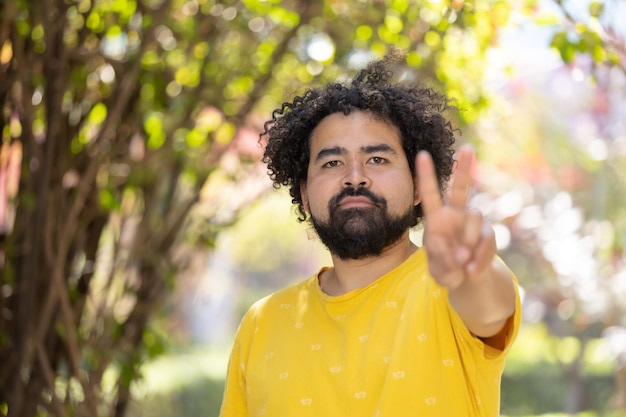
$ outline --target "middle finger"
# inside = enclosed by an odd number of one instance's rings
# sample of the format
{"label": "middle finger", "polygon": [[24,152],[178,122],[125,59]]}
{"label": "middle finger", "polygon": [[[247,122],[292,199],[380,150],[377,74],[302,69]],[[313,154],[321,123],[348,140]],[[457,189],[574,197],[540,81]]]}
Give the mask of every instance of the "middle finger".
{"label": "middle finger", "polygon": [[451,207],[461,210],[465,210],[468,198],[471,181],[470,171],[474,155],[472,148],[468,146],[464,146],[459,150],[458,155],[457,164],[452,183],[449,202]]}

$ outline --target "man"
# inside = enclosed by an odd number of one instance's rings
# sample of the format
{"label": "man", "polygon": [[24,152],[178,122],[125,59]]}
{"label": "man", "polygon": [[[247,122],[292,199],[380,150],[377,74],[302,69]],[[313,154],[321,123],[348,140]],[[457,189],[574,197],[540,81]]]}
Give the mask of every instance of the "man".
{"label": "man", "polygon": [[[499,415],[500,380],[505,357],[517,333],[520,321],[520,306],[515,278],[497,256],[494,232],[479,212],[467,209],[472,149],[461,148],[448,202],[442,201],[442,192],[452,173],[454,131],[442,113],[450,109],[447,100],[430,89],[390,83],[390,58],[370,64],[347,85],[334,83],[320,89],[311,89],[276,111],[266,126],[267,145],[264,158],[275,186],[286,185],[303,221],[309,218],[320,238],[330,251],[333,263],[309,279],[258,301],[245,315],[238,330],[229,365],[221,417],[295,417],[426,416],[449,417]],[[409,230],[424,218],[424,245],[419,248],[409,239]]]}

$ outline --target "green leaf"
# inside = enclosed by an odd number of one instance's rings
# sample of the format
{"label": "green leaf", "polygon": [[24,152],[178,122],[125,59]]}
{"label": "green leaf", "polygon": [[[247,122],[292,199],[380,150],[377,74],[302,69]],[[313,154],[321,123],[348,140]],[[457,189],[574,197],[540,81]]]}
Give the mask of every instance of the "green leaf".
{"label": "green leaf", "polygon": [[121,205],[119,201],[114,193],[111,189],[105,189],[100,191],[99,198],[100,206],[108,211],[116,211],[120,209]]}
{"label": "green leaf", "polygon": [[558,23],[559,22],[559,18],[558,17],[555,13],[543,12],[544,13],[539,13],[535,18],[534,20],[536,24],[541,25],[553,25]]}
{"label": "green leaf", "polygon": [[509,3],[510,2],[500,1],[492,5],[491,13],[492,21],[496,26],[505,26],[509,19],[510,15],[511,7]]}
{"label": "green leaf", "polygon": [[361,25],[359,26],[358,26],[355,32],[355,34],[358,39],[365,40],[365,41],[370,39],[371,38],[373,34],[373,30],[370,26],[366,25]]}
{"label": "green leaf", "polygon": [[156,134],[163,131],[163,127],[162,120],[163,114],[156,112],[149,115],[146,119],[144,123],[144,128],[147,134],[150,135]]}
{"label": "green leaf", "polygon": [[404,14],[407,10],[409,6],[409,0],[393,0],[391,6],[397,11],[401,14]]}
{"label": "green leaf", "polygon": [[104,31],[105,27],[105,23],[103,19],[101,17],[99,13],[95,12],[91,12],[88,17],[86,23],[87,28],[88,28],[95,33],[100,33]]}
{"label": "green leaf", "polygon": [[385,26],[389,32],[395,34],[399,33],[403,30],[404,26],[404,24],[402,20],[397,16],[393,15],[389,15],[385,17],[384,22]]}
{"label": "green leaf", "polygon": [[231,123],[223,123],[218,129],[215,134],[215,138],[218,143],[225,144],[230,142],[234,136],[235,132],[235,126]]}
{"label": "green leaf", "polygon": [[31,33],[31,39],[34,41],[38,41],[43,40],[44,36],[44,29],[42,25],[36,25],[33,29]]}
{"label": "green leaf", "polygon": [[185,139],[187,144],[190,148],[197,148],[201,146],[206,143],[207,137],[207,133],[201,131],[197,129],[191,129],[187,134]]}
{"label": "green leaf", "polygon": [[604,10],[604,3],[601,1],[592,1],[589,5],[589,9],[588,7],[589,12],[592,17],[598,17],[602,15]]}
{"label": "green leaf", "polygon": [[106,106],[102,103],[98,103],[94,105],[88,116],[87,120],[93,124],[101,124],[106,118],[107,114],[107,110]]}
{"label": "green leaf", "polygon": [[158,356],[162,354],[166,351],[166,347],[163,338],[158,335],[158,334],[151,330],[147,329],[143,333],[142,337],[148,358],[153,359]]}
{"label": "green leaf", "polygon": [[550,46],[554,48],[558,51],[560,55],[562,60],[566,63],[570,63],[575,58],[576,52],[579,48],[579,44],[573,42],[569,40],[566,32],[562,31],[555,34],[552,39]]}
{"label": "green leaf", "polygon": [[166,138],[165,134],[161,131],[159,131],[149,135],[148,140],[146,144],[149,149],[154,150],[161,148],[165,142]]}

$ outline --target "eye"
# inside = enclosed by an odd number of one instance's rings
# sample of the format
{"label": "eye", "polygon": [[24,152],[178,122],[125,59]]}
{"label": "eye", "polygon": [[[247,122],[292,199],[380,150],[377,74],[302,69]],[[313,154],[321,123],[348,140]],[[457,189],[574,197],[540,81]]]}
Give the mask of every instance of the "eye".
{"label": "eye", "polygon": [[377,156],[370,158],[370,161],[374,164],[379,165],[384,164],[388,161],[385,158]]}
{"label": "eye", "polygon": [[324,168],[332,168],[337,166],[341,163],[340,162],[336,160],[332,160],[332,161],[327,162],[321,166]]}

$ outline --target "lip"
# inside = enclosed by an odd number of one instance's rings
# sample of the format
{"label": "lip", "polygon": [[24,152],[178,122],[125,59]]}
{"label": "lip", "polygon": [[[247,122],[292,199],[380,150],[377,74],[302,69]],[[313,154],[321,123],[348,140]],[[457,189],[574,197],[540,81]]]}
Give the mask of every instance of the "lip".
{"label": "lip", "polygon": [[343,208],[358,207],[368,207],[375,206],[375,203],[368,198],[364,197],[346,197],[339,202],[339,206]]}

